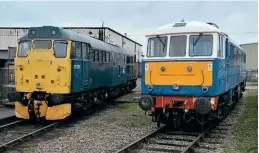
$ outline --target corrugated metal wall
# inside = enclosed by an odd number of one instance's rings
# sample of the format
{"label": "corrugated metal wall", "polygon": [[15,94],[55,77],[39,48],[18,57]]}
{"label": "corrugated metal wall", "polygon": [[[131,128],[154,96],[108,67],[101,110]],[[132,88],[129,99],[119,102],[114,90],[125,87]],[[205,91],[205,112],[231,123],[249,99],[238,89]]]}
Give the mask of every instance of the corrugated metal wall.
{"label": "corrugated metal wall", "polygon": [[17,39],[21,37],[27,33],[28,29],[15,29],[9,28],[11,29],[1,29],[0,27],[0,49],[8,49],[8,46],[12,47],[16,47],[17,45]]}
{"label": "corrugated metal wall", "polygon": [[249,70],[257,70],[258,68],[258,43],[253,43],[249,44],[245,44],[241,45],[241,46],[246,54],[246,69]]}
{"label": "corrugated metal wall", "polygon": [[8,59],[14,59],[16,55],[16,47],[8,47]]}
{"label": "corrugated metal wall", "polygon": [[5,50],[0,50],[0,60],[3,59],[8,59],[8,50],[7,49]]}

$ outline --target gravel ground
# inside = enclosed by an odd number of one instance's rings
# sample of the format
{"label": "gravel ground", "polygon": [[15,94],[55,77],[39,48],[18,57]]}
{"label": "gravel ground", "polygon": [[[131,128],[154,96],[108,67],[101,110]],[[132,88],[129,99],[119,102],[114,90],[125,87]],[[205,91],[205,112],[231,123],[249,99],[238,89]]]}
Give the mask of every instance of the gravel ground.
{"label": "gravel ground", "polygon": [[152,123],[150,118],[144,115],[144,112],[139,109],[137,104],[122,104],[118,105],[111,105],[101,112],[97,112],[86,119],[84,119],[75,124],[70,127],[62,128],[58,128],[45,134],[40,137],[11,150],[8,152],[28,152],[26,153],[35,152],[87,152],[91,153],[108,152],[114,152],[119,149],[143,136],[148,133],[155,129],[156,125]]}
{"label": "gravel ground", "polygon": [[[233,137],[233,125],[238,122],[239,117],[243,114],[245,106],[244,108],[244,106],[247,101],[246,102],[244,98],[242,98],[238,104],[235,107],[229,115],[229,116],[222,121],[218,127],[223,127],[229,129],[225,134],[216,133],[216,132],[212,134],[212,138],[213,139],[209,138],[206,139],[210,146],[217,148],[216,150],[213,150],[213,152],[218,153],[224,153],[224,149],[223,148],[226,143],[226,142],[231,141],[231,140]],[[217,144],[210,144],[210,141],[225,142],[225,143],[219,145]],[[208,152],[208,150],[198,149],[195,151],[203,153]],[[246,93],[245,91],[244,96],[246,96],[247,91]],[[226,126],[226,125],[230,125],[231,126]],[[218,138],[216,137],[219,136]],[[216,138],[218,139],[215,139]]]}
{"label": "gravel ground", "polygon": [[[27,153],[36,152],[79,152],[77,153],[84,152],[94,153],[105,152],[114,152],[119,149],[134,141],[152,131],[156,128],[156,124],[151,122],[151,118],[145,115],[143,111],[140,110],[137,104],[119,104],[107,106],[107,108],[81,120],[77,123],[69,126],[65,128],[58,128],[52,131],[47,133],[40,137],[11,150],[8,152],[29,152]],[[235,108],[231,114],[222,122],[222,125],[227,124],[233,124],[237,122],[238,118],[244,111],[244,106],[245,101],[242,100]],[[231,140],[233,136],[231,130],[226,136],[226,138],[220,138],[216,140],[225,142]],[[140,79],[136,80],[138,85],[133,91],[140,91]],[[216,144],[214,145],[219,149],[212,151],[222,153],[223,149]],[[148,152],[143,150],[138,150],[141,152]],[[197,150],[198,152],[202,152],[207,151]]]}

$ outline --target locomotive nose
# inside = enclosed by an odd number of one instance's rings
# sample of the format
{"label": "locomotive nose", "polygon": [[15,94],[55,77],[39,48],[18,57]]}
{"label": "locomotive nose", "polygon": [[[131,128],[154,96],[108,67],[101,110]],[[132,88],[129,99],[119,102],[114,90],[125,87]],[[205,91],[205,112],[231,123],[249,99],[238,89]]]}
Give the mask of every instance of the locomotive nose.
{"label": "locomotive nose", "polygon": [[209,113],[211,109],[211,103],[209,99],[207,98],[197,98],[195,101],[195,106],[194,106],[196,111],[198,111],[196,112],[203,115]]}

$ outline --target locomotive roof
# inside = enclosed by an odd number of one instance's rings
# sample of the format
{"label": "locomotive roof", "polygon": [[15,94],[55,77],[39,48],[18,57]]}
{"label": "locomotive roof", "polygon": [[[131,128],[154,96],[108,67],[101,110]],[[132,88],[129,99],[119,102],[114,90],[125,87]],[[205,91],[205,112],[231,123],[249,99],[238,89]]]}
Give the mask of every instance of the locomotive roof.
{"label": "locomotive roof", "polygon": [[[111,51],[118,53],[120,53],[134,56],[134,53],[129,51],[122,47],[113,45],[102,41],[91,37],[87,35],[85,35],[65,29],[59,27],[49,26],[44,26],[42,27],[33,27],[29,28],[28,33],[22,37],[17,40],[26,40],[39,39],[43,38],[44,39],[48,38],[55,39],[55,38],[58,39],[70,40],[88,43],[94,48],[97,49]],[[51,35],[51,31],[53,28],[57,31],[57,35]],[[30,34],[31,30],[35,30],[37,31],[37,35],[32,35]],[[46,33],[50,33],[50,34],[46,34]]]}
{"label": "locomotive roof", "polygon": [[153,33],[146,35],[146,37],[160,35],[164,35],[181,34],[193,33],[208,32],[216,32],[221,33],[227,35],[228,38],[231,43],[237,47],[241,49],[242,49],[237,43],[230,38],[227,34],[223,32],[217,27],[213,25],[209,24],[205,22],[195,21],[184,21],[182,22],[175,22],[162,26],[154,31]]}

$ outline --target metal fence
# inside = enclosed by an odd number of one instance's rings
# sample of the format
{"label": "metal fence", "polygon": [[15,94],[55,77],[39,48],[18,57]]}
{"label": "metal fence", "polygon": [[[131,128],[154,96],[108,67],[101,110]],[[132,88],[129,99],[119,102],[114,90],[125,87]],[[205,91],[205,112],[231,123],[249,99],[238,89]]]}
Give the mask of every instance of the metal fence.
{"label": "metal fence", "polygon": [[15,89],[14,87],[15,87],[14,73],[14,69],[12,68],[0,68],[0,101],[5,101],[7,98],[7,94]]}
{"label": "metal fence", "polygon": [[245,81],[250,82],[258,82],[258,69],[254,70],[247,70],[247,80]]}

